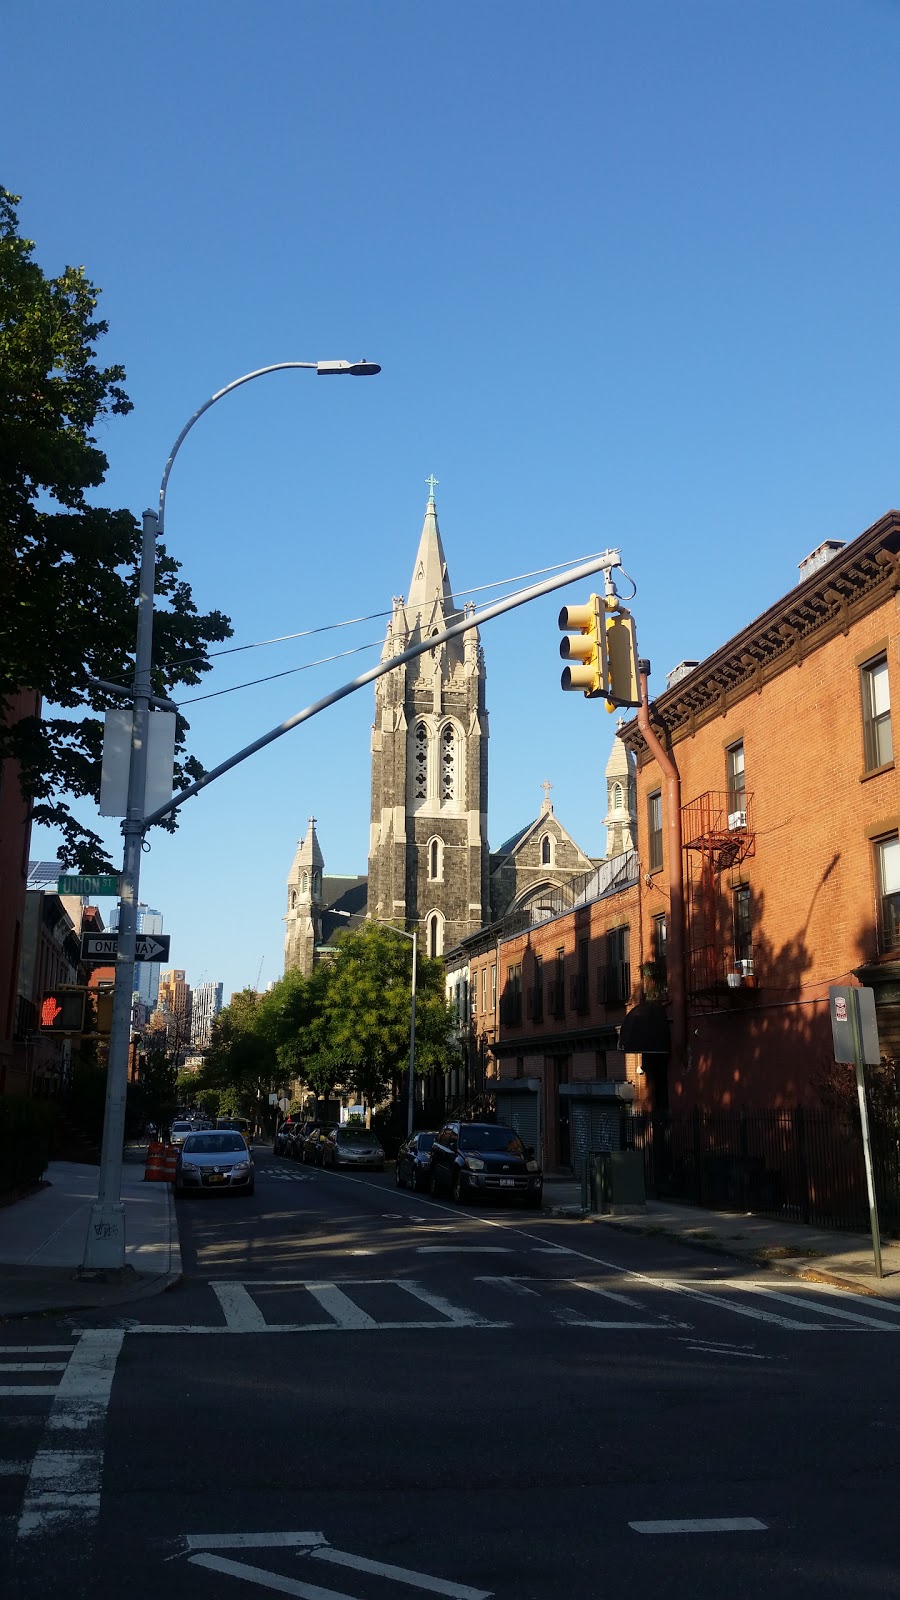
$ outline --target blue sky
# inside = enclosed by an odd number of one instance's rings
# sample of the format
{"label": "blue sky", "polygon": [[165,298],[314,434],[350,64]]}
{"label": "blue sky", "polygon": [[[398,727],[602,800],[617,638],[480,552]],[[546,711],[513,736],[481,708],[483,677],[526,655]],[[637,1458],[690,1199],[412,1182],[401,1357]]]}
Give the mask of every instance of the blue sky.
{"label": "blue sky", "polygon": [[[275,360],[368,356],[384,366],[378,379],[324,383],[304,372],[263,378],[220,403],[194,430],[171,475],[166,534],[201,605],[226,610],[241,644],[385,609],[408,585],[432,471],[451,578],[457,591],[617,545],[638,588],[633,610],[656,692],[680,659],[702,658],[794,585],[798,562],[824,538],[852,539],[898,501],[898,145],[895,114],[900,8],[891,0],[556,0],[380,0],[178,0],[145,4],[5,0],[1,181],[23,196],[21,220],[46,271],[81,262],[103,290],[104,360],[124,363],[135,411],[102,432],[111,468],[98,500],[139,511],[154,503],[165,456],[185,420],[208,395],[242,373]],[[281,975],[285,879],[306,818],[314,812],[328,872],[366,871],[373,694],[368,688],[279,742],[188,804],[176,836],[156,835],[143,863],[142,898],[163,911],[174,966],[232,989]],[[560,692],[556,596],[486,626],[490,722],[490,839],[494,846],[537,814],[546,777],[559,819],[591,855],[604,852],[605,766],[615,725],[602,706]],[[341,634],[223,657],[206,692],[301,664],[353,643],[377,642],[372,652],[196,705],[191,746],[208,767],[375,661],[385,623],[381,620]],[[54,838],[38,834],[33,854],[52,855]]]}

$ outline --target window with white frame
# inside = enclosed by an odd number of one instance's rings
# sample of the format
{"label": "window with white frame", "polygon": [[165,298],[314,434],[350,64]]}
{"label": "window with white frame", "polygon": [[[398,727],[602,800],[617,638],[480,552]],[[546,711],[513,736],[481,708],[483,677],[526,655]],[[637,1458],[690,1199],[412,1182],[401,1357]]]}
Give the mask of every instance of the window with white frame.
{"label": "window with white frame", "polygon": [[865,771],[871,771],[889,763],[893,759],[889,677],[887,657],[883,654],[861,667],[861,681]]}
{"label": "window with white frame", "polygon": [[428,877],[430,881],[438,882],[443,880],[443,853],[444,849],[443,842],[439,837],[434,837],[429,841],[428,850]]}
{"label": "window with white frame", "polygon": [[900,944],[900,836],[895,833],[874,842],[877,902],[878,906],[878,948],[884,951],[896,949]]}
{"label": "window with white frame", "polygon": [[426,799],[428,792],[428,730],[425,722],[421,722],[416,725],[413,744],[413,795],[415,799]]}
{"label": "window with white frame", "polygon": [[426,921],[426,946],[429,957],[433,959],[441,955],[443,951],[443,918],[438,911],[430,913]]}

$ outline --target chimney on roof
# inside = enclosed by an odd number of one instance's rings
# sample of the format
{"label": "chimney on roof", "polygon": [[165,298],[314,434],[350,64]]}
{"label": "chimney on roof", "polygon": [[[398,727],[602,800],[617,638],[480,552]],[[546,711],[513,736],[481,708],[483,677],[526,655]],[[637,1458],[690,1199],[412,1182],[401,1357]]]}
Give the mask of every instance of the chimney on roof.
{"label": "chimney on roof", "polygon": [[673,669],[666,675],[666,684],[667,690],[672,688],[692,672],[700,663],[696,660],[684,660]]}
{"label": "chimney on roof", "polygon": [[803,582],[819,570],[837,555],[845,546],[845,541],[835,540],[824,540],[815,550],[799,563],[799,582]]}

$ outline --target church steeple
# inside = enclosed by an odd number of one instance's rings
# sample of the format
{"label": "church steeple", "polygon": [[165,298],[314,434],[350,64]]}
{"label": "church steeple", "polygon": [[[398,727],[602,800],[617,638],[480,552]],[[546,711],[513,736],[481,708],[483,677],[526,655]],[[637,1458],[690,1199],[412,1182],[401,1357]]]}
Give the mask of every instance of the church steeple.
{"label": "church steeple", "polygon": [[406,607],[408,623],[413,627],[418,617],[425,626],[432,620],[436,602],[440,602],[445,618],[455,609],[445,556],[442,544],[434,495],[434,487],[437,482],[433,475],[425,481],[431,486],[418,549],[413,570]]}
{"label": "church steeple", "polygon": [[637,827],[636,804],[636,784],[634,760],[617,732],[606,768],[607,801],[608,809],[604,822],[607,830],[607,860],[636,848]]}
{"label": "church steeple", "polygon": [[307,975],[313,970],[316,946],[321,939],[322,882],[324,867],[324,860],[315,830],[315,818],[310,816],[306,836],[299,841],[287,882],[288,886],[285,945],[285,970],[297,969]]}

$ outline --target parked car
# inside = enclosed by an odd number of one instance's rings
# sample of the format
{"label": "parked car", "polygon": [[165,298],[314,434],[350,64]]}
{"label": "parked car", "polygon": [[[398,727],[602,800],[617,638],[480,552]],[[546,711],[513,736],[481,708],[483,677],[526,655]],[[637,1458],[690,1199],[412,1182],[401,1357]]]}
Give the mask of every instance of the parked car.
{"label": "parked car", "polygon": [[384,1171],[385,1152],[376,1135],[364,1126],[342,1124],[330,1129],[321,1142],[322,1164],[333,1168],[369,1167]]}
{"label": "parked car", "polygon": [[194,1126],[190,1120],[173,1120],[169,1133],[169,1144],[174,1147],[182,1147],[185,1141],[194,1131]]}
{"label": "parked car", "polygon": [[452,1122],[442,1128],[431,1147],[430,1188],[432,1194],[449,1193],[459,1203],[479,1195],[502,1194],[523,1198],[528,1206],[537,1208],[541,1206],[543,1177],[532,1147],[525,1146],[513,1128],[501,1124]]}
{"label": "parked car", "polygon": [[182,1196],[190,1190],[197,1192],[238,1192],[252,1195],[255,1187],[254,1165],[250,1151],[241,1133],[235,1130],[213,1130],[191,1133],[185,1140],[179,1151],[174,1182],[175,1195]]}
{"label": "parked car", "polygon": [[288,1156],[292,1154],[292,1140],[300,1125],[290,1120],[285,1120],[278,1129],[275,1136],[273,1149],[275,1154],[280,1154]]}
{"label": "parked car", "polygon": [[430,1174],[431,1151],[436,1137],[435,1132],[423,1132],[414,1134],[402,1144],[398,1153],[396,1167],[396,1184],[401,1187],[408,1186],[415,1191],[428,1185]]}
{"label": "parked car", "polygon": [[309,1125],[309,1129],[302,1137],[300,1144],[300,1158],[303,1163],[310,1163],[317,1166],[323,1166],[324,1144],[329,1132],[336,1128],[337,1124],[330,1122],[321,1122],[317,1121]]}

